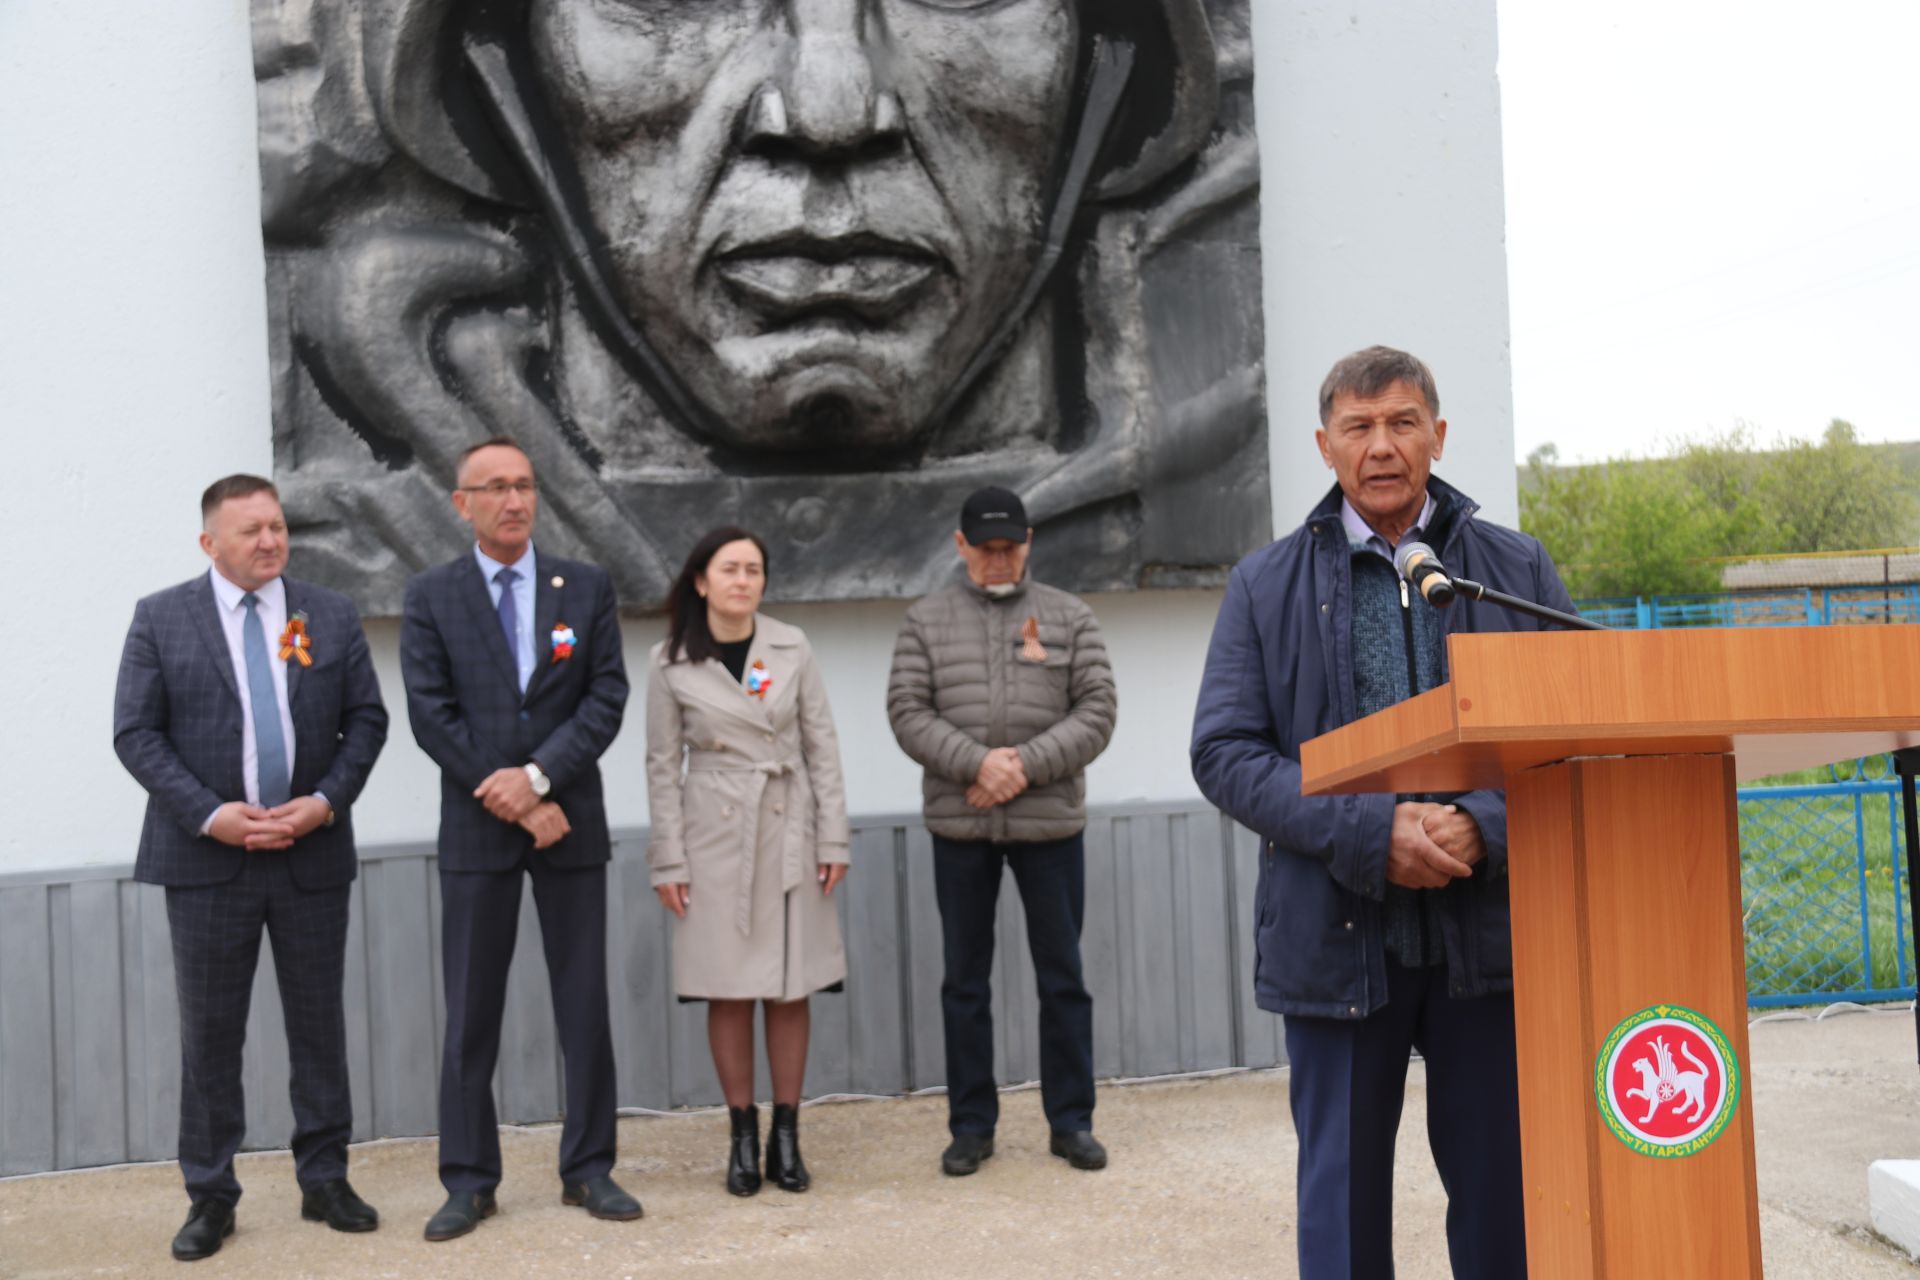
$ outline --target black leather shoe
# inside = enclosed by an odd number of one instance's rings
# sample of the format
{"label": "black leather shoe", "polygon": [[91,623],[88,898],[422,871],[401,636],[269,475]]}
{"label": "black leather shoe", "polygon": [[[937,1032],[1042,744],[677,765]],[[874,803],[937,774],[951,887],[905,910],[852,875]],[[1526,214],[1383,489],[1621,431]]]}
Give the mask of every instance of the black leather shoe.
{"label": "black leather shoe", "polygon": [[234,1206],[223,1201],[208,1199],[193,1204],[185,1223],[173,1239],[171,1249],[176,1260],[189,1261],[203,1259],[218,1252],[224,1239],[235,1232]]}
{"label": "black leather shoe", "polygon": [[1108,1155],[1103,1145],[1094,1138],[1090,1131],[1078,1131],[1067,1133],[1055,1132],[1051,1135],[1050,1150],[1053,1155],[1066,1159],[1074,1168],[1086,1170],[1098,1170],[1107,1167]]}
{"label": "black leather shoe", "polygon": [[562,1198],[563,1204],[585,1207],[591,1216],[601,1219],[623,1221],[638,1219],[643,1216],[643,1209],[639,1201],[624,1190],[608,1176],[602,1175],[577,1184],[564,1184]]}
{"label": "black leather shoe", "polygon": [[981,1162],[992,1156],[994,1149],[992,1136],[962,1133],[954,1135],[950,1144],[941,1157],[942,1172],[950,1176],[966,1176],[977,1171]]}
{"label": "black leather shoe", "polygon": [[729,1156],[725,1186],[731,1194],[744,1197],[756,1194],[762,1186],[757,1105],[750,1105],[745,1108],[729,1108],[731,1128]]}
{"label": "black leather shoe", "polygon": [[310,1221],[325,1221],[333,1230],[345,1232],[368,1232],[376,1229],[379,1222],[378,1213],[356,1193],[344,1177],[303,1192],[301,1212],[303,1218]]}
{"label": "black leather shoe", "polygon": [[454,1239],[472,1231],[482,1219],[493,1216],[497,1208],[495,1197],[491,1191],[451,1193],[443,1206],[429,1219],[424,1232],[426,1240],[437,1242]]}
{"label": "black leather shoe", "polygon": [[799,1151],[797,1133],[797,1106],[776,1103],[773,1110],[766,1162],[766,1174],[783,1190],[790,1192],[804,1192],[810,1187],[810,1176]]}

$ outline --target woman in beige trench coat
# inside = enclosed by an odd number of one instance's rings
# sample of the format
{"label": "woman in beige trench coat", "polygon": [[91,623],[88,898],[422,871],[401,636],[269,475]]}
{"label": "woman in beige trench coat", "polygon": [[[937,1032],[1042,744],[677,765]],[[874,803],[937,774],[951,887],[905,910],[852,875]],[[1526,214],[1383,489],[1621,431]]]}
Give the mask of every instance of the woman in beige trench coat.
{"label": "woman in beige trench coat", "polygon": [[762,1006],[774,1104],[765,1175],[787,1191],[805,1191],[810,1181],[797,1144],[797,1115],[808,1045],[810,993],[843,984],[847,966],[832,892],[847,870],[849,836],[838,744],[821,675],[802,631],[757,613],[768,571],[764,543],[743,529],[727,527],[708,532],[694,548],[669,595],[670,635],[650,654],[647,720],[651,879],[663,903],[674,915],[674,984],[680,998],[707,1000],[709,1042],[733,1125],[726,1187],[736,1195],[753,1195],[761,1185],[758,1114],[754,1101],[754,1005]]}

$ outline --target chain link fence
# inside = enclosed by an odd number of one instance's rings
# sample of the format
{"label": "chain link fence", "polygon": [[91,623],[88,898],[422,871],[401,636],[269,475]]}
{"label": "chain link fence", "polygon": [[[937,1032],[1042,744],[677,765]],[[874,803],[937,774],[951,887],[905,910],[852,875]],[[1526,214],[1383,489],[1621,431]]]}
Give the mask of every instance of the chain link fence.
{"label": "chain link fence", "polygon": [[1738,790],[1749,1006],[1756,1007],[1912,998],[1915,994],[1914,952],[1906,882],[1905,839],[1898,783],[1885,756],[1834,768],[1834,781]]}

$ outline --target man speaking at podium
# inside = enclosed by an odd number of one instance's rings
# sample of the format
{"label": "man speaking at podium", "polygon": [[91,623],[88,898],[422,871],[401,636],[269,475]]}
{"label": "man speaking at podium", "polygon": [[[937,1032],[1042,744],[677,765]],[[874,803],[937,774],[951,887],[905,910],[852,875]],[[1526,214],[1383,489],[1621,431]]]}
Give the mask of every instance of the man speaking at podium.
{"label": "man speaking at podium", "polygon": [[1432,548],[1443,570],[1566,612],[1573,606],[1546,552],[1534,538],[1475,518],[1476,503],[1429,473],[1448,436],[1431,371],[1411,354],[1376,346],[1340,359],[1320,388],[1318,446],[1339,481],[1295,532],[1245,557],[1233,571],[1211,641],[1193,727],[1191,766],[1202,793],[1262,839],[1256,906],[1256,1001],[1284,1017],[1298,1153],[1299,1266],[1303,1279],[1392,1277],[1392,1165],[1411,1050],[1427,1062],[1429,1144],[1448,1196],[1447,1234],[1454,1275],[1492,1280],[1526,1275],[1517,1091],[1504,794],[1301,796],[1300,744],[1447,681],[1445,637],[1454,632],[1539,630],[1536,620],[1466,599],[1438,609],[1395,570],[1394,551],[1416,542]]}

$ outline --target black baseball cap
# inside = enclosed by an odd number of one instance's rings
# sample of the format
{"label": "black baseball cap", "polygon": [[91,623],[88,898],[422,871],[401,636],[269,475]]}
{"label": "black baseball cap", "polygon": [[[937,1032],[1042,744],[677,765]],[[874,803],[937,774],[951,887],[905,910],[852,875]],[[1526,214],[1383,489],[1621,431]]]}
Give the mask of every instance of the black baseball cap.
{"label": "black baseball cap", "polygon": [[974,492],[963,502],[959,530],[970,545],[978,546],[995,539],[1004,539],[1019,543],[1027,542],[1029,534],[1029,523],[1021,498],[1005,488],[987,487]]}

